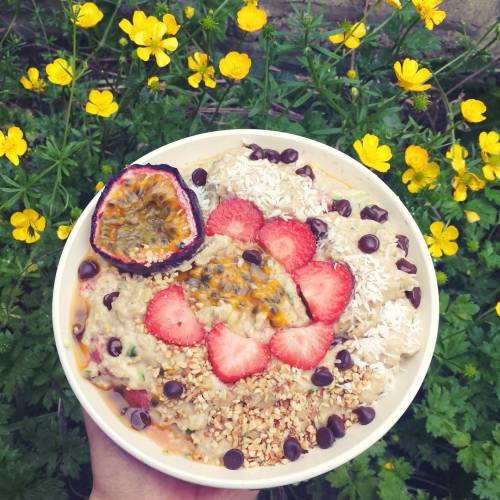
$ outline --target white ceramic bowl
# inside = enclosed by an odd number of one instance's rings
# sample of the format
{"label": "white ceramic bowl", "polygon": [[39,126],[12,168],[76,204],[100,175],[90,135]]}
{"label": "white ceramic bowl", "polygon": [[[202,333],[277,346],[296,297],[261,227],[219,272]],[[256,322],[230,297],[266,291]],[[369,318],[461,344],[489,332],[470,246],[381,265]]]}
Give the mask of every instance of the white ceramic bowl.
{"label": "white ceramic bowl", "polygon": [[437,335],[439,310],[437,286],[433,264],[419,228],[399,198],[370,170],[340,151],[312,140],[290,134],[271,131],[242,129],[213,132],[186,138],[164,146],[138,159],[136,163],[167,163],[178,167],[242,144],[242,139],[278,150],[293,147],[310,160],[332,171],[337,178],[371,194],[378,203],[389,211],[391,220],[398,232],[408,235],[410,242],[409,259],[418,266],[417,276],[422,292],[422,300],[418,312],[423,326],[421,350],[405,362],[392,390],[376,406],[377,416],[369,426],[355,425],[329,449],[315,449],[293,463],[232,471],[224,468],[196,463],[180,456],[166,455],[152,440],[124,425],[112,412],[94,386],[80,375],[74,357],[70,327],[70,306],[76,283],[78,265],[90,249],[89,240],[91,216],[99,196],[95,196],[82,213],[67,241],[58,264],[53,297],[53,322],[55,339],[62,366],[73,390],[81,404],[101,429],[117,444],[141,461],[160,471],[190,482],[215,487],[252,489],[284,485],[303,481],[331,470],[354,458],[372,445],[391,429],[411,403],[423,381],[431,360]]}

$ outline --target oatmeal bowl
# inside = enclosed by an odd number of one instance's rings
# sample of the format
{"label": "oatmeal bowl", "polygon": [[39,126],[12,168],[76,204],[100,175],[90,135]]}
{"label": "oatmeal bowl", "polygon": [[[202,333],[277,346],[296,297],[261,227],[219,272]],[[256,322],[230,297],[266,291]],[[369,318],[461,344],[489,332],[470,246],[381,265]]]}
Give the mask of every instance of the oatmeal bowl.
{"label": "oatmeal bowl", "polygon": [[273,487],[302,481],[328,471],[359,455],[389,431],[413,400],[425,376],[433,354],[438,324],[438,297],[433,265],[417,225],[401,201],[378,177],[350,157],[328,146],[291,134],[259,130],[227,130],[190,137],[159,148],[118,172],[86,207],[68,239],[58,264],[53,297],[54,336],[62,366],[75,394],[89,415],[114,442],[143,462],[163,472],[190,482],[216,487],[245,488]]}

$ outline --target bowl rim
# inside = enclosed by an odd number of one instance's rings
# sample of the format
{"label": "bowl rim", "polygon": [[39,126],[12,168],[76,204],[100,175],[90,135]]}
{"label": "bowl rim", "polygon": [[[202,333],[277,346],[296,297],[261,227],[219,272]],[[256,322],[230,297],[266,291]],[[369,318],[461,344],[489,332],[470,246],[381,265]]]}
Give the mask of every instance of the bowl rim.
{"label": "bowl rim", "polygon": [[437,338],[439,319],[439,298],[434,266],[421,232],[417,224],[406,207],[392,189],[371,171],[356,160],[337,149],[314,140],[290,133],[259,129],[230,129],[200,134],[184,138],[162,146],[144,155],[133,163],[146,163],[151,158],[174,147],[186,145],[207,137],[218,139],[235,135],[243,139],[252,136],[286,139],[293,143],[322,150],[354,168],[380,187],[383,192],[397,204],[410,228],[417,236],[418,251],[423,255],[425,274],[432,278],[429,284],[430,306],[427,343],[422,346],[422,359],[417,371],[402,397],[393,408],[386,419],[340,457],[334,456],[297,472],[287,472],[268,478],[230,479],[213,477],[204,473],[197,473],[195,467],[174,467],[153,458],[131,444],[116,431],[113,425],[99,414],[88,401],[81,386],[83,379],[79,373],[70,366],[67,356],[63,332],[64,327],[59,320],[59,306],[65,280],[64,273],[76,235],[86,222],[100,195],[100,191],[88,203],[75,225],[64,247],[59,260],[53,289],[52,310],[53,331],[59,358],[68,381],[79,402],[92,419],[111,440],[134,457],[157,470],[182,480],[201,485],[220,488],[245,489],[255,489],[275,487],[307,480],[334,469],[355,458],[383,437],[396,423],[411,404],[423,382],[431,362]]}

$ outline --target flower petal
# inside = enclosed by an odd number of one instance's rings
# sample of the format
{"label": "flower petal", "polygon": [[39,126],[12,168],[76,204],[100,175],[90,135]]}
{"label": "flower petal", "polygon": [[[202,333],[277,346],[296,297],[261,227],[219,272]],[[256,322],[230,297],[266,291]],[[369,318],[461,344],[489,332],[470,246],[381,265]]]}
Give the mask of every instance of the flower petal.
{"label": "flower petal", "polygon": [[445,255],[450,256],[456,254],[459,248],[457,243],[453,242],[443,242],[441,246],[442,251]]}
{"label": "flower petal", "polygon": [[137,51],[137,55],[141,60],[145,61],[148,61],[151,55],[152,51],[153,50],[149,47],[138,47],[136,53]]}
{"label": "flower petal", "polygon": [[344,40],[344,33],[339,33],[329,36],[329,41],[334,44],[339,44],[343,42]]}
{"label": "flower petal", "polygon": [[198,88],[201,81],[202,81],[202,77],[201,73],[198,72],[193,74],[188,77],[188,82],[190,86],[194,88]]}
{"label": "flower petal", "polygon": [[435,221],[430,225],[429,229],[431,233],[435,238],[439,238],[441,235],[444,227],[444,223],[441,221]]}

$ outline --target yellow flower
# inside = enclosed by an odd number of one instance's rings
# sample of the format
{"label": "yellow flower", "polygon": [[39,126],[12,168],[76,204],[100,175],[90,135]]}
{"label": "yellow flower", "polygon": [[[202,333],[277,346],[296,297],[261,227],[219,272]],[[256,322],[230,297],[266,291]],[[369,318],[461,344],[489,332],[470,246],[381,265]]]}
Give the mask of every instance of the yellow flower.
{"label": "yellow flower", "polygon": [[189,5],[184,8],[183,13],[186,19],[190,19],[194,16],[195,12],[195,8]]}
{"label": "yellow flower", "polygon": [[344,43],[347,47],[352,49],[357,48],[360,44],[360,39],[366,35],[366,25],[362,22],[358,22],[351,25],[352,24],[347,25],[343,32],[331,35],[329,39],[333,44],[337,44]]}
{"label": "yellow flower", "polygon": [[462,101],[460,105],[461,112],[465,120],[472,123],[477,123],[485,120],[486,118],[483,114],[487,109],[486,105],[482,101],[474,99],[467,99],[469,100]]}
{"label": "yellow flower", "polygon": [[241,8],[237,13],[237,23],[239,28],[244,31],[249,32],[254,32],[259,30],[266,25],[267,21],[267,15],[266,11],[256,6],[256,5],[249,4]]}
{"label": "yellow flower", "polygon": [[384,468],[387,470],[393,470],[394,466],[391,462],[388,462],[384,464]]}
{"label": "yellow flower", "polygon": [[231,51],[224,56],[219,62],[219,70],[223,76],[236,80],[241,80],[248,75],[252,62],[250,57],[245,53],[239,53],[235,51]]}
{"label": "yellow flower", "polygon": [[170,57],[166,54],[165,50],[172,52],[176,50],[178,46],[178,42],[175,37],[163,38],[167,31],[167,25],[152,16],[148,16],[144,29],[135,35],[134,40],[135,44],[143,46],[137,49],[137,54],[140,59],[144,61],[148,61],[152,54],[155,58],[156,62],[159,67],[164,67],[170,63]]}
{"label": "yellow flower", "polygon": [[426,29],[433,30],[434,26],[438,25],[445,19],[446,15],[445,11],[436,9],[442,2],[442,0],[412,0],[413,3],[422,20],[424,21]]}
{"label": "yellow flower", "polygon": [[36,242],[40,239],[40,233],[44,231],[46,224],[45,218],[33,209],[28,208],[20,212],[16,212],[11,215],[10,222],[13,227],[12,236],[15,240],[23,241],[29,244]]}
{"label": "yellow flower", "polygon": [[48,64],[46,67],[46,71],[49,81],[54,84],[64,86],[68,85],[71,83],[73,76],[73,70],[70,64],[65,59],[61,58],[56,58],[53,62]]}
{"label": "yellow flower", "polygon": [[105,184],[103,181],[98,181],[95,186],[95,191],[97,192],[104,188]]}
{"label": "yellow flower", "polygon": [[352,79],[356,79],[357,77],[357,71],[353,69],[349,69],[346,74],[347,78]]}
{"label": "yellow flower", "polygon": [[390,165],[388,162],[392,157],[391,147],[384,145],[379,146],[379,139],[377,136],[370,134],[365,134],[361,141],[358,139],[352,144],[361,161],[365,165],[380,172],[386,172],[390,169]]}
{"label": "yellow flower", "polygon": [[100,91],[94,89],[90,91],[87,103],[85,109],[87,113],[100,116],[106,118],[113,114],[117,112],[118,108],[118,104],[114,100],[112,92],[108,90]]}
{"label": "yellow flower", "polygon": [[459,231],[455,226],[451,225],[445,228],[444,222],[438,221],[434,221],[430,226],[431,235],[424,235],[424,239],[429,247],[430,254],[434,257],[440,257],[444,254],[448,256],[454,255],[458,250],[457,242],[452,241],[457,239],[459,235]]}
{"label": "yellow flower", "polygon": [[431,88],[431,84],[425,84],[425,82],[431,78],[432,74],[428,69],[424,68],[419,69],[417,61],[407,58],[405,58],[402,64],[398,61],[394,63],[394,70],[400,87],[407,91],[421,92]]}
{"label": "yellow flower", "polygon": [[172,35],[176,35],[179,30],[181,26],[178,24],[174,15],[168,13],[163,16],[162,20],[165,25],[167,29],[165,34]]}
{"label": "yellow flower", "polygon": [[188,57],[188,68],[191,70],[196,72],[188,77],[188,81],[189,85],[197,89],[202,79],[206,87],[213,88],[216,86],[214,67],[208,64],[209,60],[207,54],[200,52],[195,52],[193,55]]}
{"label": "yellow flower", "polygon": [[0,156],[1,158],[4,154],[10,162],[17,166],[19,165],[19,157],[25,154],[27,150],[27,143],[23,137],[23,131],[18,127],[14,126],[9,128],[6,137],[1,130],[0,133]]}
{"label": "yellow flower", "polygon": [[474,211],[464,210],[464,213],[466,217],[468,223],[472,223],[476,222],[480,220],[480,217],[478,213]]}
{"label": "yellow flower", "polygon": [[499,317],[500,315],[500,302],[497,302],[496,304],[495,311],[496,309],[496,313]]}
{"label": "yellow flower", "polygon": [[398,10],[402,9],[402,6],[400,0],[384,0],[386,4]]}
{"label": "yellow flower", "polygon": [[158,76],[152,76],[148,78],[147,82],[147,86],[153,90],[159,90],[160,88],[160,81]]}
{"label": "yellow flower", "polygon": [[36,93],[40,93],[44,91],[46,85],[44,80],[40,78],[39,70],[34,67],[30,67],[27,71],[27,75],[20,78],[20,82],[23,87],[27,90],[32,91]]}
{"label": "yellow flower", "polygon": [[481,132],[479,136],[479,143],[481,150],[481,156],[485,164],[482,168],[483,174],[486,179],[490,181],[496,180],[494,178],[500,179],[500,141],[499,143],[500,135],[495,131],[488,132]]}
{"label": "yellow flower", "polygon": [[59,225],[57,231],[57,237],[61,240],[66,240],[71,232],[72,228],[72,225]]}
{"label": "yellow flower", "polygon": [[410,145],[405,152],[405,161],[410,168],[405,171],[402,176],[403,183],[407,184],[408,191],[415,194],[427,186],[429,190],[435,188],[435,180],[441,171],[437,163],[428,161],[428,154],[427,150],[417,145]]}
{"label": "yellow flower", "polygon": [[72,6],[73,14],[76,16],[74,21],[76,26],[86,29],[91,28],[95,26],[102,20],[103,16],[102,11],[98,8],[96,4],[92,2],[87,2],[82,5],[80,4],[73,4]]}
{"label": "yellow flower", "polygon": [[128,20],[124,18],[120,21],[118,25],[122,31],[126,33],[132,41],[135,41],[135,36],[146,28],[147,19],[148,19],[144,12],[140,10],[136,10],[133,14],[132,23]]}
{"label": "yellow flower", "polygon": [[458,144],[453,144],[446,153],[446,158],[451,160],[452,166],[458,175],[452,178],[452,186],[454,189],[453,197],[456,202],[464,202],[467,198],[467,190],[477,191],[483,188],[485,184],[476,174],[468,171],[465,160],[467,158],[468,154],[467,150]]}

